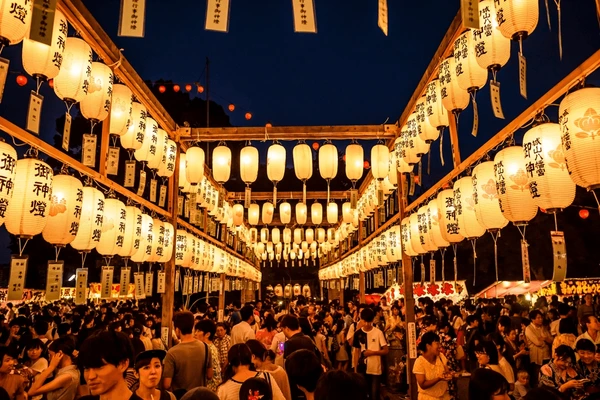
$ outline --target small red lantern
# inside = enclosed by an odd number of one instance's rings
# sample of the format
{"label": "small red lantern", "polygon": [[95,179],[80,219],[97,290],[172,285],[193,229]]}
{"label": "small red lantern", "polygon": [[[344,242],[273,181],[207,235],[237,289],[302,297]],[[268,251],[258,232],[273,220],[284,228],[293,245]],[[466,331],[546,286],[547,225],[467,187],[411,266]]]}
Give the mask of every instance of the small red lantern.
{"label": "small red lantern", "polygon": [[370,165],[369,161],[364,161],[364,169],[370,169]]}
{"label": "small red lantern", "polygon": [[415,184],[419,184],[420,180],[420,176],[416,175],[415,174],[414,179]]}
{"label": "small red lantern", "polygon": [[542,208],[540,208],[540,210],[542,213],[546,213],[546,209]]}
{"label": "small red lantern", "polygon": [[158,89],[160,93],[165,93],[166,89],[167,88],[163,85],[160,85]]}
{"label": "small red lantern", "polygon": [[344,153],[343,158],[344,163],[346,160],[346,156]]}
{"label": "small red lantern", "polygon": [[23,75],[18,75],[16,78],[16,83],[20,86],[25,86],[27,83],[27,77]]}
{"label": "small red lantern", "polygon": [[48,84],[50,88],[54,88],[54,84],[53,79],[49,79],[51,80],[48,80]]}
{"label": "small red lantern", "polygon": [[316,152],[319,149],[320,145],[318,142],[314,142],[312,143],[312,147]]}
{"label": "small red lantern", "polygon": [[589,211],[586,209],[581,209],[579,212],[579,214],[580,218],[585,219],[587,219],[589,216]]}
{"label": "small red lantern", "polygon": [[192,88],[192,85],[190,84],[186,84],[185,89],[187,92],[191,92]]}
{"label": "small red lantern", "polygon": [[180,86],[176,84],[173,87],[173,91],[177,93],[178,92],[180,91]]}
{"label": "small red lantern", "polygon": [[197,92],[199,93],[203,93],[204,91],[204,87],[201,85],[197,85]]}
{"label": "small red lantern", "polygon": [[228,108],[230,112],[233,112],[235,109],[235,105],[233,104],[229,104]]}
{"label": "small red lantern", "polygon": [[265,126],[267,128],[272,128],[272,124],[269,122],[267,122]]}
{"label": "small red lantern", "polygon": [[249,112],[248,111],[245,115],[245,119],[248,120],[250,120],[252,118],[252,114]]}

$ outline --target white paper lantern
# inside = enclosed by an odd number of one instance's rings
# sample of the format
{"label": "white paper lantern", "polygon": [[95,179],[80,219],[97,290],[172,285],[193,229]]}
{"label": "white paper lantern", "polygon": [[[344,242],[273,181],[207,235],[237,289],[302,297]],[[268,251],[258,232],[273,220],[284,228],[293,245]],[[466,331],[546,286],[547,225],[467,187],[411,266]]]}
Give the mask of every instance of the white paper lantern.
{"label": "white paper lantern", "polygon": [[474,48],[474,52],[477,64],[482,68],[497,71],[507,63],[510,58],[510,39],[505,37],[498,28],[497,17],[498,10],[495,4],[495,0],[482,0],[479,4],[479,21],[480,29],[472,31]]}
{"label": "white paper lantern", "polygon": [[409,164],[405,159],[406,153],[406,149],[404,144],[405,142],[405,136],[400,136],[395,140],[394,145],[394,155],[395,165],[398,172],[403,173],[409,173],[414,169],[413,165]]}
{"label": "white paper lantern", "polygon": [[126,207],[124,203],[117,199],[113,198],[107,198],[104,203],[104,211],[102,229],[102,233],[99,241],[96,246],[98,253],[104,256],[114,256],[121,250],[124,244],[126,230],[127,216]]}
{"label": "white paper lantern", "polygon": [[428,144],[438,139],[440,133],[436,126],[431,125],[427,116],[427,111],[426,96],[424,95],[417,100],[415,107],[416,120],[417,122],[418,136],[424,141]]}
{"label": "white paper lantern", "polygon": [[[83,193],[83,187],[80,181],[76,178],[69,175],[60,174],[54,176],[52,183],[52,194],[49,206],[48,220],[42,232],[42,235],[45,241],[56,246],[64,246],[70,243],[75,237],[77,233],[82,209]],[[0,173],[6,171],[0,168]]]}
{"label": "white paper lantern", "polygon": [[330,224],[334,225],[338,223],[338,207],[337,203],[333,202],[330,202],[327,207],[327,222]]}
{"label": "white paper lantern", "polygon": [[381,144],[377,144],[371,148],[371,170],[372,174],[375,179],[381,180],[387,177],[389,170],[389,148],[385,145]]}
{"label": "white paper lantern", "polygon": [[167,151],[168,141],[168,135],[166,131],[158,127],[157,138],[157,142],[150,145],[149,156],[148,163],[147,164],[150,169],[158,172],[159,167],[163,164],[164,158]]}
{"label": "white paper lantern", "polygon": [[312,153],[311,148],[305,143],[300,143],[295,146],[293,150],[293,154],[294,170],[297,178],[304,182],[312,177],[313,168]]}
{"label": "white paper lantern", "polygon": [[197,146],[192,146],[187,149],[186,154],[186,167],[185,172],[187,181],[194,185],[199,184],[204,176],[205,153],[203,149]]}
{"label": "white paper lantern", "polygon": [[[15,164],[16,155],[10,146],[3,144],[3,151],[0,155],[0,169],[7,180],[3,182],[5,187],[2,191],[2,196],[0,200],[6,200],[8,204],[4,203],[0,209],[3,211],[5,225],[9,233],[25,238],[29,238],[42,232],[47,222],[50,212],[53,176],[53,170],[44,162],[34,158],[19,159]],[[12,193],[10,193],[7,184],[12,184]],[[8,183],[13,175],[12,183]],[[9,171],[14,169],[14,175]]]}
{"label": "white paper lantern", "polygon": [[137,263],[141,263],[145,262],[149,260],[152,254],[152,249],[154,238],[153,233],[153,221],[152,217],[146,214],[142,213],[142,227],[140,240],[140,244],[138,249],[131,257],[131,261]]}
{"label": "white paper lantern", "polygon": [[80,111],[84,117],[93,121],[97,122],[105,120],[109,113],[111,106],[113,87],[113,71],[106,65],[99,62],[92,62],[91,67],[91,74],[89,82],[88,94],[81,100]]}
{"label": "white paper lantern", "polygon": [[0,139],[0,226],[4,223],[6,216],[7,208],[14,193],[15,186],[17,154],[15,149],[10,145]]}
{"label": "white paper lantern", "polygon": [[408,118],[406,125],[405,138],[405,152],[403,156],[404,160],[410,164],[415,164],[419,162],[422,156],[428,152],[430,145],[425,142],[418,134],[418,126],[416,116],[414,113]]}
{"label": "white paper lantern", "polygon": [[443,237],[441,230],[441,225],[439,208],[437,199],[432,199],[427,205],[427,215],[429,231],[429,235],[430,239],[437,247],[442,248],[448,247],[451,244]]}
{"label": "white paper lantern", "polygon": [[539,14],[539,2],[536,0],[502,0],[498,6],[497,19],[498,25],[500,30],[505,37],[515,40],[520,37],[525,38],[532,33],[538,24]]}
{"label": "white paper lantern", "polygon": [[115,134],[121,136],[127,133],[129,126],[132,122],[133,96],[131,90],[126,85],[120,84],[113,84],[112,91],[112,97],[110,115],[109,130],[111,134]]}
{"label": "white paper lantern", "polygon": [[458,113],[465,109],[469,105],[470,99],[468,92],[460,87],[456,75],[456,63],[453,56],[452,56],[441,62],[439,70],[440,91],[443,107],[450,112]]}
{"label": "white paper lantern", "polygon": [[160,220],[156,218],[153,218],[152,223],[152,239],[151,254],[146,261],[151,263],[158,262],[162,256],[164,251],[164,234],[165,232],[164,227],[164,223]]}
{"label": "white paper lantern", "polygon": [[173,255],[173,250],[174,246],[175,236],[174,228],[172,224],[168,222],[163,222],[164,234],[164,238],[163,255],[160,257],[159,262],[164,263],[170,261]]}
{"label": "white paper lantern", "polygon": [[260,208],[258,204],[251,204],[248,211],[248,221],[250,225],[257,225],[259,220],[260,212]]}
{"label": "white paper lantern", "polygon": [[187,179],[187,154],[183,152],[180,153],[179,162],[178,187],[181,189],[185,188],[190,185],[190,183]]}
{"label": "white paper lantern", "polygon": [[536,205],[548,212],[564,209],[572,204],[575,198],[576,186],[569,174],[561,141],[561,132],[559,124],[551,123],[543,123],[532,128],[524,134],[523,146],[530,193]]}
{"label": "white paper lantern", "polygon": [[314,241],[314,230],[311,228],[307,228],[305,231],[305,240],[308,245],[311,245]]}
{"label": "white paper lantern", "polygon": [[297,223],[301,225],[305,224],[307,220],[307,207],[305,203],[300,202],[298,203],[297,203],[295,207],[295,211],[296,223]]}
{"label": "white paper lantern", "polygon": [[0,2],[0,44],[5,45],[13,45],[22,41],[30,30],[32,15],[33,0],[5,0]]}
{"label": "white paper lantern", "polygon": [[92,69],[92,52],[91,48],[84,40],[73,37],[68,37],[66,41],[62,64],[59,73],[54,79],[54,90],[56,95],[62,100],[75,103],[83,100],[89,93],[91,83],[90,81]]}
{"label": "white paper lantern", "polygon": [[559,123],[561,127],[564,155],[571,179],[578,185],[588,190],[593,190],[600,187],[600,149],[600,140],[596,140],[600,134],[600,88],[590,88],[581,89],[568,94],[561,102],[559,108]]}
{"label": "white paper lantern", "polygon": [[329,181],[337,176],[338,164],[338,155],[337,148],[333,144],[327,143],[319,148],[318,158],[319,160],[319,171],[322,178]]}
{"label": "white paper lantern", "polygon": [[274,208],[273,204],[269,202],[265,202],[262,206],[262,212],[261,219],[263,224],[267,225],[272,223],[274,212]]}
{"label": "white paper lantern", "polygon": [[505,218],[517,225],[524,225],[536,216],[538,209],[530,194],[523,150],[522,146],[510,146],[497,153],[494,159],[495,174],[500,207]]}
{"label": "white paper lantern", "polygon": [[240,174],[242,181],[248,185],[256,181],[258,175],[259,161],[259,156],[258,149],[252,146],[245,146],[240,153]]}
{"label": "white paper lantern", "polygon": [[235,204],[233,207],[233,224],[236,226],[240,226],[243,224],[244,212],[244,208],[242,204]]}
{"label": "white paper lantern", "polygon": [[296,245],[298,245],[302,242],[303,236],[303,230],[298,228],[295,228],[293,232],[293,240]]}
{"label": "white paper lantern", "polygon": [[92,187],[83,187],[83,200],[79,228],[75,238],[70,244],[76,250],[84,252],[88,252],[95,248],[101,239],[105,205],[105,197],[103,193]]}
{"label": "white paper lantern", "polygon": [[160,176],[168,179],[173,175],[175,168],[175,164],[177,153],[177,145],[172,139],[168,139],[166,143],[166,150],[163,154],[162,161],[158,168],[157,174]]}
{"label": "white paper lantern", "polygon": [[347,178],[354,182],[358,181],[362,178],[364,167],[364,152],[362,147],[358,144],[353,143],[346,147],[345,160],[345,170]]}
{"label": "white paper lantern", "polygon": [[127,258],[131,257],[139,248],[142,231],[142,213],[137,207],[131,206],[125,206],[126,212],[125,230],[123,242],[123,246],[119,249],[117,254],[122,257]]}
{"label": "white paper lantern", "polygon": [[454,185],[454,197],[459,231],[461,235],[468,239],[473,239],[482,236],[485,232],[485,228],[478,222],[474,206],[472,177],[463,177],[456,181]]}
{"label": "white paper lantern", "polygon": [[[68,23],[66,18],[61,11],[55,9],[51,46],[30,39],[26,37],[23,40],[22,60],[23,66],[26,72],[34,77],[39,77],[46,80],[55,78],[59,72],[63,61],[65,45],[68,31]],[[0,11],[0,37],[4,29],[4,24],[5,20]],[[13,1],[5,1],[1,7],[4,8],[6,4],[11,4]],[[29,3],[34,3],[30,0]]]}
{"label": "white paper lantern", "polygon": [[410,257],[419,255],[418,254],[412,247],[411,234],[411,226],[409,217],[405,217],[401,222],[401,236],[402,248],[405,253]]}
{"label": "white paper lantern", "polygon": [[430,125],[437,129],[442,129],[448,126],[449,122],[449,115],[442,103],[442,99],[440,81],[436,78],[431,81],[427,86],[425,98],[426,98],[426,118]]}
{"label": "white paper lantern", "polygon": [[271,240],[275,245],[280,244],[281,240],[281,233],[279,229],[280,228],[273,228],[271,232]]}
{"label": "white paper lantern", "polygon": [[487,81],[487,71],[478,65],[475,54],[475,48],[473,36],[473,31],[469,29],[458,37],[454,44],[454,59],[456,64],[456,68],[454,72],[457,79],[458,84],[461,89],[471,92],[478,90],[484,87]]}
{"label": "white paper lantern", "polygon": [[122,147],[128,150],[137,150],[141,148],[143,143],[146,131],[146,124],[147,112],[145,107],[141,103],[133,102],[132,105],[131,118],[131,122],[125,134],[121,134],[120,141]]}
{"label": "white paper lantern", "polygon": [[418,209],[416,215],[417,217],[418,231],[417,233],[419,242],[422,246],[425,251],[430,252],[436,251],[438,248],[432,239],[430,232],[431,226],[428,213],[427,206],[423,206]]}
{"label": "white paper lantern", "polygon": [[473,200],[476,217],[479,224],[487,230],[494,231],[501,229],[507,225],[508,221],[502,213],[500,208],[494,171],[494,161],[486,161],[479,164],[474,168],[472,173],[473,195]]}
{"label": "white paper lantern", "polygon": [[316,231],[316,239],[319,244],[324,243],[326,239],[326,232],[324,228],[317,228]]}
{"label": "white paper lantern", "polygon": [[315,225],[319,225],[322,223],[323,213],[323,208],[321,203],[316,202],[311,205],[311,222]]}
{"label": "white paper lantern", "polygon": [[283,233],[283,243],[288,244],[292,243],[291,242],[292,237],[292,233],[291,229],[287,228],[284,228]]}
{"label": "white paper lantern", "polygon": [[176,239],[175,260],[176,266],[184,266],[184,260],[188,252],[188,234],[185,230],[177,229]]}
{"label": "white paper lantern", "polygon": [[141,162],[147,162],[153,154],[153,152],[156,153],[156,144],[158,140],[158,124],[153,118],[147,117],[145,125],[146,128],[142,145],[138,150],[135,150],[134,155],[137,160]]}
{"label": "white paper lantern", "polygon": [[291,219],[291,207],[290,203],[286,202],[282,202],[284,203],[281,203],[279,208],[280,220],[282,224],[286,224],[290,223]]}
{"label": "white paper lantern", "polygon": [[353,215],[350,202],[344,202],[342,206],[342,214],[343,222],[347,223],[351,223],[353,218]]}
{"label": "white paper lantern", "polygon": [[267,173],[268,179],[276,183],[282,180],[285,172],[286,156],[286,151],[284,147],[278,143],[274,143],[268,148],[267,155]]}
{"label": "white paper lantern", "polygon": [[410,240],[412,248],[416,253],[421,254],[425,254],[428,250],[424,247],[425,243],[421,241],[425,237],[420,235],[419,228],[419,222],[417,213],[414,213],[409,216],[410,234]]}
{"label": "white paper lantern", "polygon": [[437,197],[437,201],[439,213],[440,230],[443,238],[450,243],[456,243],[460,242],[464,239],[459,230],[454,194],[453,189],[447,189],[440,192]]}
{"label": "white paper lantern", "polygon": [[228,181],[230,177],[231,167],[231,150],[227,147],[223,145],[218,145],[220,146],[215,147],[213,151],[212,166],[213,176],[216,181],[222,184]]}

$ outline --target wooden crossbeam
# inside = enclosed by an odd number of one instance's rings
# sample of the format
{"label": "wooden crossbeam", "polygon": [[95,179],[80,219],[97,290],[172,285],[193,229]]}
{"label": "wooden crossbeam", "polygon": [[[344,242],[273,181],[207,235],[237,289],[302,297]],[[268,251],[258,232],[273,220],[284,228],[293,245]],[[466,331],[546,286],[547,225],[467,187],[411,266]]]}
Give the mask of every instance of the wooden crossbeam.
{"label": "wooden crossbeam", "polygon": [[[286,200],[301,200],[303,195],[301,191],[288,192],[278,191],[277,194],[277,198],[278,202],[282,202]],[[327,200],[327,191],[307,191],[306,196],[306,200]],[[251,199],[259,201],[266,200],[273,200],[273,192],[251,192]],[[341,199],[349,199],[350,193],[349,191],[330,191],[330,199],[340,200]],[[245,192],[228,192],[228,201],[243,200],[245,196]]]}
{"label": "wooden crossbeam", "polygon": [[236,141],[259,140],[287,140],[291,141],[306,140],[340,140],[359,139],[363,140],[392,139],[396,137],[398,130],[396,124],[386,124],[384,125],[358,125],[336,126],[275,126],[270,128],[260,127],[226,127],[204,128],[179,128],[180,140],[193,141]]}

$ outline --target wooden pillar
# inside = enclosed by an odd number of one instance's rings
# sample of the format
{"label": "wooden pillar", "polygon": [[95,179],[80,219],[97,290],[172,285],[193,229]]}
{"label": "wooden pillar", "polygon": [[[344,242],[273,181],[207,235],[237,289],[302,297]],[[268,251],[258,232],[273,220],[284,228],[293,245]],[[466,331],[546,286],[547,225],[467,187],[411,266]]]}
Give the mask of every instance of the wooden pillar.
{"label": "wooden pillar", "polygon": [[176,245],[177,221],[177,207],[178,185],[180,151],[178,150],[176,154],[174,173],[169,180],[168,201],[168,210],[170,214],[170,222],[173,226],[174,232],[172,247],[173,251],[171,259],[165,263],[165,292],[162,296],[161,331],[161,338],[167,347],[170,347],[172,342],[172,331],[171,326],[173,317],[175,288],[175,271],[176,267],[175,263]]}
{"label": "wooden pillar", "polygon": [[362,304],[366,303],[365,302],[365,273],[360,271],[359,276],[359,302]]}
{"label": "wooden pillar", "polygon": [[[404,298],[406,314],[406,333],[405,337],[407,341],[405,348],[407,349],[406,361],[408,382],[410,386],[410,399],[416,399],[418,395],[417,384],[416,379],[412,371],[415,360],[417,356],[416,345],[416,330],[415,335],[411,335],[411,331],[415,328],[415,323],[413,285],[413,274],[411,258],[402,250],[402,265],[404,285]],[[404,192],[405,186],[405,175],[399,173],[398,179],[398,183],[399,217],[400,223],[405,215],[405,210],[407,206],[407,199]]]}
{"label": "wooden pillar", "polygon": [[461,160],[458,135],[458,130],[456,118],[454,114],[451,115],[449,115],[449,134],[450,138],[453,161],[454,168],[461,164]]}
{"label": "wooden pillar", "polygon": [[219,284],[219,289],[218,310],[218,314],[219,318],[218,322],[223,322],[223,318],[225,307],[225,283],[226,275],[222,272],[219,276],[220,283]]}
{"label": "wooden pillar", "polygon": [[340,278],[339,280],[340,284],[340,291],[339,295],[340,305],[344,305],[344,278]]}

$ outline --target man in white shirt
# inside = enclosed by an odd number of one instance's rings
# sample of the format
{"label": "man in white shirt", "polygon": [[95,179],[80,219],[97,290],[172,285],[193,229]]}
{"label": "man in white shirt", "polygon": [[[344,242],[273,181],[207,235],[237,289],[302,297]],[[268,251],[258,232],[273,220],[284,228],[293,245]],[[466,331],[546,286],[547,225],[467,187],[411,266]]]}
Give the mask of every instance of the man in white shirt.
{"label": "man in white shirt", "polygon": [[241,343],[245,343],[251,339],[255,339],[255,332],[252,326],[255,322],[254,313],[254,309],[251,305],[247,305],[242,307],[240,311],[242,321],[234,326],[231,331],[232,345]]}
{"label": "man in white shirt", "polygon": [[591,341],[596,345],[600,344],[600,324],[595,316],[588,315],[582,318],[582,325],[584,322],[587,331],[578,337],[576,342],[583,338],[587,339]]}

